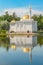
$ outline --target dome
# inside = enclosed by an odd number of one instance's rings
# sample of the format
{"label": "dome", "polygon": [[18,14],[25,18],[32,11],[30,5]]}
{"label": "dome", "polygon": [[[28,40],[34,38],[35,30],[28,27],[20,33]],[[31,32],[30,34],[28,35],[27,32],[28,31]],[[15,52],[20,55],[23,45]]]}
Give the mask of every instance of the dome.
{"label": "dome", "polygon": [[28,19],[29,19],[29,15],[27,15],[23,16],[20,20],[21,21]]}
{"label": "dome", "polygon": [[23,19],[29,19],[29,15],[26,15],[21,18]]}
{"label": "dome", "polygon": [[13,20],[12,19],[11,23],[15,23],[17,21]]}

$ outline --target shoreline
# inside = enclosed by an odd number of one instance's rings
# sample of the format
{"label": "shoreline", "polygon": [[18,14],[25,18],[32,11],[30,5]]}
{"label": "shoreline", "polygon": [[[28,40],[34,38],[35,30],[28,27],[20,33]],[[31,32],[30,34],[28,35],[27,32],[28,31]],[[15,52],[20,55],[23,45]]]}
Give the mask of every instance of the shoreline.
{"label": "shoreline", "polygon": [[1,35],[0,33],[0,37],[2,35],[39,35],[39,33],[5,33],[7,34],[2,33]]}

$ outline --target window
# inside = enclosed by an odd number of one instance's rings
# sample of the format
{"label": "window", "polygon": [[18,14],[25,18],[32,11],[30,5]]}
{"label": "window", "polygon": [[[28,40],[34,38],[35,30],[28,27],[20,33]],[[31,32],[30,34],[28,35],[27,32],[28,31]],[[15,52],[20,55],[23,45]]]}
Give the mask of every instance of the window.
{"label": "window", "polygon": [[26,32],[29,33],[29,31]]}
{"label": "window", "polygon": [[17,24],[17,27],[19,27],[19,24]]}
{"label": "window", "polygon": [[21,24],[21,27],[23,27],[23,24]]}

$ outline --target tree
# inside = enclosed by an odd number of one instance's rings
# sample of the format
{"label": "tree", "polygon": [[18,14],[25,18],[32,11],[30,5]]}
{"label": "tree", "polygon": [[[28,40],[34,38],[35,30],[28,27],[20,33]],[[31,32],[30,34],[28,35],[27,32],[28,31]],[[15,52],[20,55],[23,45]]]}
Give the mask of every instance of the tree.
{"label": "tree", "polygon": [[13,19],[14,18],[10,15],[7,20],[9,22],[11,22]]}
{"label": "tree", "polygon": [[16,13],[14,11],[12,17],[13,15],[13,19],[17,18],[16,17]]}
{"label": "tree", "polygon": [[8,31],[10,27],[8,22],[4,23],[3,23],[1,27],[2,30],[7,30]]}
{"label": "tree", "polygon": [[17,21],[20,21],[20,17],[18,17],[14,19]]}
{"label": "tree", "polygon": [[36,22],[37,20],[38,30],[43,30],[43,16],[42,15],[36,16],[38,15],[33,15],[32,17]]}
{"label": "tree", "polygon": [[8,10],[7,12],[6,10],[5,15],[3,15],[4,20],[7,20],[9,17]]}
{"label": "tree", "polygon": [[42,15],[39,15],[38,20],[38,30],[39,30],[43,29],[43,25],[42,20],[43,22],[42,17]]}
{"label": "tree", "polygon": [[36,22],[38,20],[38,16],[37,15],[33,15],[32,17]]}
{"label": "tree", "polygon": [[14,11],[12,16],[15,21],[19,21],[20,19],[21,18],[17,16],[15,12]]}

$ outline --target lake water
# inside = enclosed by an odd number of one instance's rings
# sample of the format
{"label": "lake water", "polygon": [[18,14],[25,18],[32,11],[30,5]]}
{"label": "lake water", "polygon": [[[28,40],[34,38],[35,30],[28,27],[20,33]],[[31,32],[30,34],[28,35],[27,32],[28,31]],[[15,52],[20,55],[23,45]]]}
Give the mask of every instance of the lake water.
{"label": "lake water", "polygon": [[43,65],[43,36],[11,36],[7,37],[5,36],[1,36],[0,39],[0,65]]}

